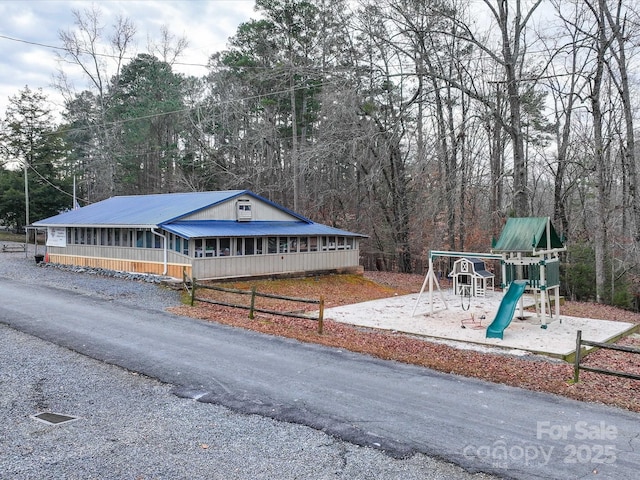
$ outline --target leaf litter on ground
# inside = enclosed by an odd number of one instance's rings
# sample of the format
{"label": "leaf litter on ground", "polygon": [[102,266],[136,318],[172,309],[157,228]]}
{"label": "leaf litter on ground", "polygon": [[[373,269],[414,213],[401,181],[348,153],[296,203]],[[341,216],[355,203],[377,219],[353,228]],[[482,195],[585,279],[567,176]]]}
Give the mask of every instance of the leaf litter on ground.
{"label": "leaf litter on ground", "polygon": [[[318,321],[258,313],[250,320],[246,309],[197,302],[194,306],[179,306],[171,309],[174,313],[255,331],[352,351],[387,360],[392,360],[425,367],[439,371],[567,397],[581,401],[602,403],[640,413],[640,381],[590,372],[580,372],[580,383],[572,384],[573,364],[537,355],[514,356],[507,353],[487,352],[458,348],[403,333],[376,330],[325,320],[322,334],[318,333]],[[322,295],[326,308],[419,292],[424,276],[389,272],[365,272],[364,275],[330,275],[314,277],[247,281],[218,282],[214,285],[249,291],[255,286],[258,292],[318,300]],[[578,302],[566,302],[561,308],[562,315],[619,321],[640,324],[640,314],[606,305]],[[600,349],[584,358],[585,365],[640,375],[640,355]],[[317,311],[318,304],[307,304],[272,298],[260,298],[260,308],[277,311],[290,312]],[[201,289],[196,296],[249,307],[250,296]],[[634,334],[618,340],[618,344],[640,348],[640,334]]]}

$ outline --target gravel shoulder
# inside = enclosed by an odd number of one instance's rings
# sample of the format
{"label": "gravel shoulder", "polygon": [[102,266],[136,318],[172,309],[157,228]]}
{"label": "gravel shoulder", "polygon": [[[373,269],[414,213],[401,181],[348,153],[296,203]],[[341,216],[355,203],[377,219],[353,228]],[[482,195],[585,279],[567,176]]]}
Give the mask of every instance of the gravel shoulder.
{"label": "gravel shoulder", "polygon": [[[319,431],[258,416],[237,414],[223,407],[177,397],[172,392],[172,386],[90,358],[0,325],[0,478],[133,479],[163,478],[260,479],[340,479],[487,479],[496,477],[466,472],[455,466],[420,454],[401,461],[390,458],[379,451],[361,447],[337,440]],[[0,275],[24,283],[26,289],[32,283],[73,290],[80,293],[149,309],[163,309],[179,303],[179,293],[147,282],[77,273],[36,265],[31,254],[0,253]],[[32,414],[51,412],[79,417],[76,421],[54,426],[33,419]]]}

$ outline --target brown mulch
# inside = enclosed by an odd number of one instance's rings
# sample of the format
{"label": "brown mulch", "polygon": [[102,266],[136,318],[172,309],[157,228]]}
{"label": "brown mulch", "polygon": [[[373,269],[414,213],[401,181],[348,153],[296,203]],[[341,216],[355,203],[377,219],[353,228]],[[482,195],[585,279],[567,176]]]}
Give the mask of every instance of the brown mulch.
{"label": "brown mulch", "polygon": [[[324,321],[322,334],[318,333],[318,321],[256,313],[254,320],[249,320],[247,310],[198,302],[192,307],[186,305],[171,309],[174,313],[256,331],[349,350],[381,358],[427,367],[440,371],[538,391],[556,394],[583,401],[604,403],[640,413],[640,381],[595,373],[580,371],[580,383],[572,384],[574,365],[535,355],[521,357],[497,353],[485,353],[457,348],[406,335],[351,326],[328,320]],[[258,292],[313,299],[324,297],[325,308],[399,295],[403,295],[419,291],[423,281],[423,276],[382,272],[367,272],[363,275],[336,275],[298,279],[283,279],[225,283],[216,285],[244,290],[256,286]],[[564,315],[621,321],[640,324],[640,314],[594,303],[566,302],[560,311]],[[640,375],[640,355],[600,349],[587,356],[583,364]],[[262,309],[297,312],[318,311],[318,304],[293,303],[283,300],[260,298],[255,303]],[[235,304],[249,305],[249,296],[200,289],[197,296]],[[620,340],[618,344],[640,348],[640,336],[634,335]]]}

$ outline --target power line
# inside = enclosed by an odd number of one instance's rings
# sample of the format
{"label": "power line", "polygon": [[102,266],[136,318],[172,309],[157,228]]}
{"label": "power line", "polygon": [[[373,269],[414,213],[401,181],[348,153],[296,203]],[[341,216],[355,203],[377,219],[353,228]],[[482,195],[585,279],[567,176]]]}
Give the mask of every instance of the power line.
{"label": "power line", "polygon": [[[49,49],[67,52],[67,50],[63,47],[55,46],[8,36],[0,34],[0,38],[11,41],[31,45],[37,46]],[[135,60],[135,57],[121,57],[104,53],[90,52],[87,50],[79,50],[79,53],[92,55],[94,56],[115,59]],[[172,62],[172,65],[203,67],[208,67],[208,64],[177,62]]]}
{"label": "power line", "polygon": [[[64,52],[69,51],[65,48],[22,39],[0,34],[0,38],[7,40]],[[305,68],[314,71],[322,71],[327,73],[345,71],[352,71],[354,67],[350,66],[340,67],[332,64],[329,68],[323,67],[304,66],[298,68]],[[119,60],[133,60],[137,57],[128,56],[120,57],[115,55],[103,53],[93,52],[86,50],[79,50],[79,53],[95,56]],[[223,66],[227,68],[238,68],[246,70],[273,70],[275,66],[252,66],[244,65],[240,67],[236,67],[228,65]],[[212,66],[208,63],[192,63],[173,61],[170,65],[177,65],[181,66],[209,68]],[[479,54],[477,53],[473,56],[469,56],[468,60],[475,60],[492,59],[490,55]],[[539,50],[528,50],[526,53],[533,56],[548,53],[548,50],[543,49]],[[392,68],[402,68],[403,64],[386,64]]]}
{"label": "power line", "polygon": [[60,187],[51,182],[51,181],[38,172],[33,165],[29,164],[28,163],[28,168],[35,173],[37,177],[41,179],[43,182],[52,187],[61,193],[69,197],[73,197],[73,195],[65,191]]}

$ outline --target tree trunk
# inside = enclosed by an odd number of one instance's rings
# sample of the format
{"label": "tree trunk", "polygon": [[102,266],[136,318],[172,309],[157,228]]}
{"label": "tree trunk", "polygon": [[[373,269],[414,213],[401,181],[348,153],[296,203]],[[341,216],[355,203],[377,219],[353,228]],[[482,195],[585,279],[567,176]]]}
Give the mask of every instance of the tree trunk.
{"label": "tree trunk", "polygon": [[[496,240],[502,228],[502,214],[503,207],[502,203],[504,183],[503,177],[504,169],[504,148],[502,124],[496,114],[487,119],[487,131],[489,138],[489,148],[491,187],[490,206],[492,235]],[[502,95],[499,84],[496,84],[496,112],[502,111]]]}
{"label": "tree trunk", "polygon": [[600,6],[607,18],[617,49],[613,48],[614,42],[610,48],[619,70],[620,78],[617,85],[622,102],[625,126],[625,137],[622,160],[630,198],[631,202],[633,222],[633,231],[632,236],[636,243],[640,242],[640,199],[637,193],[638,182],[637,175],[637,168],[635,158],[634,119],[630,91],[628,69],[626,54],[626,44],[629,40],[629,34],[625,32],[626,18],[621,19],[621,0],[619,0],[615,18],[611,14],[606,1],[600,0]]}
{"label": "tree trunk", "polygon": [[291,65],[290,80],[290,85],[291,117],[292,136],[291,149],[291,158],[293,181],[293,211],[299,211],[299,186],[300,182],[298,142],[297,123],[296,101],[295,78],[293,64]]}
{"label": "tree trunk", "polygon": [[[591,100],[593,120],[594,146],[594,165],[596,172],[597,194],[597,214],[594,219],[594,239],[596,278],[596,302],[602,303],[606,286],[606,274],[605,267],[607,235],[607,226],[609,195],[606,171],[608,167],[604,153],[604,145],[602,121],[603,117],[601,105],[601,92],[605,60],[604,56],[607,48],[607,41],[605,29],[603,9],[600,8],[598,13],[597,57],[596,70],[592,83]],[[601,8],[604,0],[599,0]]]}

